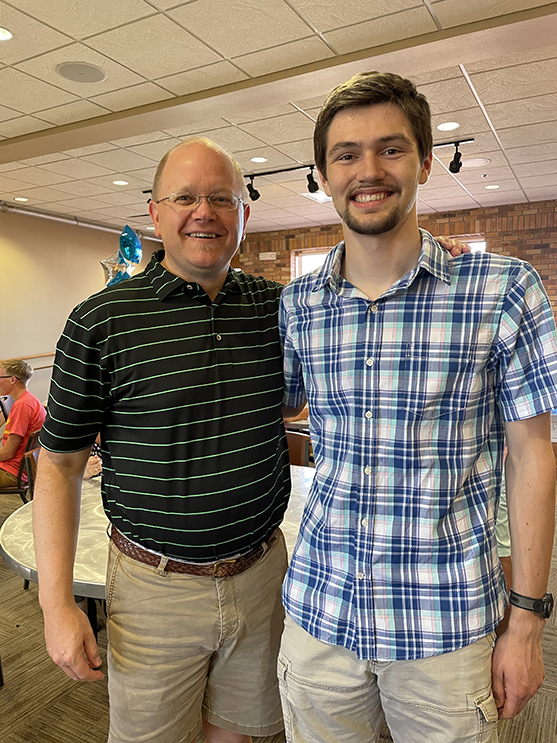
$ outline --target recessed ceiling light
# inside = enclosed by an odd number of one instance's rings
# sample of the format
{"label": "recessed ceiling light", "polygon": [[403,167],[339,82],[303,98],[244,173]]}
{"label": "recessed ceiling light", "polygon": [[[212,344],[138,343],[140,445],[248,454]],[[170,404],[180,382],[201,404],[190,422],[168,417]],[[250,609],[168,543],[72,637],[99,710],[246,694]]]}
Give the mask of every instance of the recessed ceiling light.
{"label": "recessed ceiling light", "polygon": [[154,231],[155,229],[155,227],[153,226],[148,226],[144,228],[149,231]]}
{"label": "recessed ceiling light", "polygon": [[14,201],[23,202],[28,202],[29,200],[28,198],[24,197],[14,197]]}
{"label": "recessed ceiling light", "polygon": [[463,167],[468,168],[473,168],[485,166],[491,163],[491,160],[487,158],[470,158],[462,162]]}
{"label": "recessed ceiling light", "polygon": [[4,28],[0,28],[0,41],[3,41],[8,40],[12,38],[12,33],[8,30]]}
{"label": "recessed ceiling light", "polygon": [[103,81],[107,78],[107,73],[99,66],[83,62],[65,62],[56,66],[56,71],[61,77],[75,82],[86,83],[95,83]]}
{"label": "recessed ceiling light", "polygon": [[324,203],[331,202],[332,198],[328,196],[324,191],[320,190],[314,193],[302,193],[301,195],[319,203]]}
{"label": "recessed ceiling light", "polygon": [[121,186],[125,186],[129,184],[127,181],[123,180],[116,180],[112,182],[114,185]]}
{"label": "recessed ceiling light", "polygon": [[485,186],[485,189],[489,190],[493,190],[501,188],[500,187],[500,185],[498,185],[492,184],[494,185],[489,185]]}
{"label": "recessed ceiling light", "polygon": [[251,158],[251,162],[258,163],[262,163],[267,162],[267,158],[263,157],[257,156]]}
{"label": "recessed ceiling light", "polygon": [[437,129],[441,131],[451,131],[459,128],[460,124],[457,122],[445,122],[438,125]]}

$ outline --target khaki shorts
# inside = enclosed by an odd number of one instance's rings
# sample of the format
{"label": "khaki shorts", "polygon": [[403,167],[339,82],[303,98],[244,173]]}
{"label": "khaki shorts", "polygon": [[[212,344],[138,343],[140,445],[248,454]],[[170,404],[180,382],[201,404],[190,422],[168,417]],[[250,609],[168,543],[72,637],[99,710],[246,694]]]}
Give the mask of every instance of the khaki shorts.
{"label": "khaki shorts", "polygon": [[267,736],[282,731],[283,725],[276,675],[276,661],[284,617],[279,593],[287,564],[286,546],[281,532],[267,553],[245,572],[233,577],[216,579],[173,573],[158,573],[156,569],[125,556],[111,542],[107,577],[108,669],[110,704],[110,743],[190,743],[200,729],[202,717],[216,726],[244,735]]}
{"label": "khaki shorts", "polygon": [[324,643],[312,637],[287,616],[278,663],[279,680],[287,743],[377,743],[385,716],[395,743],[496,743],[498,714],[491,690],[491,655],[494,633],[462,649],[433,657],[411,661],[377,662],[359,660],[355,653],[345,648]]}
{"label": "khaki shorts", "polygon": [[15,487],[17,484],[17,477],[11,473],[1,468],[0,469],[0,487],[4,488],[5,487]]}

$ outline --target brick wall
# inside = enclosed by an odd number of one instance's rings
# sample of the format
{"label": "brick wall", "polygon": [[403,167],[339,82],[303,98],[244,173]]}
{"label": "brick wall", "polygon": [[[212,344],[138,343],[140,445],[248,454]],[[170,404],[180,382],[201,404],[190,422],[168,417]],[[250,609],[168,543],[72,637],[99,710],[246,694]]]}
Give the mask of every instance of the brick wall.
{"label": "brick wall", "polygon": [[[489,251],[520,258],[532,264],[539,272],[549,295],[555,313],[557,314],[557,200],[523,204],[519,204],[453,212],[424,215],[419,218],[419,225],[434,235],[484,235]],[[343,238],[340,224],[313,228],[249,234],[242,246],[240,254],[235,257],[233,264],[247,272],[286,283],[291,280],[292,252],[301,249],[333,246]],[[276,261],[260,261],[258,257],[260,252],[277,252]]]}

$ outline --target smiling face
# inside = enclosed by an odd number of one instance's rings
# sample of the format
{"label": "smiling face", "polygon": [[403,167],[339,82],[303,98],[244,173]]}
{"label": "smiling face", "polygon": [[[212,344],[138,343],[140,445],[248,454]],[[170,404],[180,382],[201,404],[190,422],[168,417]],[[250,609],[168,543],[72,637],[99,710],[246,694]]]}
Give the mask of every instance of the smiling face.
{"label": "smiling face", "polygon": [[368,106],[349,108],[338,113],[332,121],[328,133],[326,153],[327,179],[321,175],[324,189],[333,199],[334,205],[346,228],[361,235],[380,235],[394,230],[417,229],[416,204],[418,185],[426,183],[431,169],[431,155],[421,164],[417,143],[410,124],[404,113],[396,105],[383,103]]}
{"label": "smiling face", "polygon": [[[165,251],[164,266],[171,272],[187,280],[195,281],[205,288],[224,282],[230,262],[245,234],[245,227],[249,212],[249,205],[240,204],[237,209],[230,211],[214,210],[205,198],[196,207],[185,209],[164,200],[160,204],[150,202],[149,208],[157,236],[162,238]],[[225,153],[204,143],[196,142],[178,148],[171,153],[165,165],[160,183],[159,199],[173,193],[188,192],[204,196],[216,193],[231,193],[243,199],[241,178]]]}

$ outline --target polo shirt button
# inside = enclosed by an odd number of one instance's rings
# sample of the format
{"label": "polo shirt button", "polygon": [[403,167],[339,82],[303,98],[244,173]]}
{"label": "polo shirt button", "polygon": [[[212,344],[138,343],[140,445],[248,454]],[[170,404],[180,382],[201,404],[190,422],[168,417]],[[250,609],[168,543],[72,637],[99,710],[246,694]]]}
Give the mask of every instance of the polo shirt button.
{"label": "polo shirt button", "polygon": [[368,410],[367,412],[366,410],[365,416],[367,419],[371,419],[373,416],[373,412]]}
{"label": "polo shirt button", "polygon": [[186,288],[189,290],[192,290],[193,289],[192,285],[188,284],[187,286],[186,284]]}
{"label": "polo shirt button", "polygon": [[367,466],[364,468],[364,472],[366,475],[370,475],[372,472],[372,468],[371,466]]}
{"label": "polo shirt button", "polygon": [[358,580],[363,580],[365,576],[364,573],[360,572],[358,572],[357,575]]}
{"label": "polo shirt button", "polygon": [[220,334],[218,334],[217,333],[216,338],[218,341],[222,340],[222,338]]}

